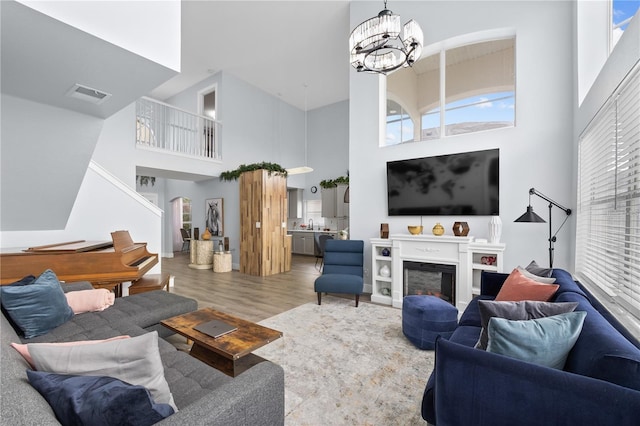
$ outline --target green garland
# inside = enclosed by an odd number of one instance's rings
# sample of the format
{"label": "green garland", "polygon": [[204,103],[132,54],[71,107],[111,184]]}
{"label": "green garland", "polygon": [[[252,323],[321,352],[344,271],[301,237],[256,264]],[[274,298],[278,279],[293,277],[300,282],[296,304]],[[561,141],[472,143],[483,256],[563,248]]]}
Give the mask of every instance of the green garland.
{"label": "green garland", "polygon": [[241,164],[237,169],[229,171],[222,172],[220,175],[220,181],[234,181],[238,179],[242,173],[247,172],[258,170],[267,170],[269,174],[275,173],[276,175],[280,175],[286,178],[288,173],[287,173],[286,169],[275,163],[261,162],[263,163],[255,163],[247,165]]}
{"label": "green garland", "polygon": [[335,187],[339,184],[349,184],[349,176],[341,176],[335,179],[323,180],[319,183],[321,187],[326,189]]}

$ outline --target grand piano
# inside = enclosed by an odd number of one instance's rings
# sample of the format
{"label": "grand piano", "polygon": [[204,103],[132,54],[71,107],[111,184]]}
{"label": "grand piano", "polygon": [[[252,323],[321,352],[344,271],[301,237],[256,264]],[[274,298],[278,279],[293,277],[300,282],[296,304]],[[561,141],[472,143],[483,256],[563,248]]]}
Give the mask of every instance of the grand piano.
{"label": "grand piano", "polygon": [[59,279],[66,282],[89,281],[96,288],[107,288],[114,291],[117,297],[121,295],[121,286],[122,282],[137,281],[153,267],[158,263],[158,255],[147,251],[146,243],[134,243],[130,236],[128,231],[116,231],[111,233],[112,241],[76,241],[33,247],[20,251],[4,253],[0,254],[0,285],[9,284],[18,280],[27,275],[38,276],[47,269],[53,270]]}

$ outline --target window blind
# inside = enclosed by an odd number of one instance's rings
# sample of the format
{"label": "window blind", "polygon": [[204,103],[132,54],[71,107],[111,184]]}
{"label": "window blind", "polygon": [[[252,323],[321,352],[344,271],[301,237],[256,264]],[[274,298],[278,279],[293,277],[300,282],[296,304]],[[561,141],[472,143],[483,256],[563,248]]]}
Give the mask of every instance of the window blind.
{"label": "window blind", "polygon": [[577,224],[576,233],[576,273],[581,280],[600,287],[620,304],[638,316],[640,312],[640,62],[625,78],[603,106],[579,138]]}

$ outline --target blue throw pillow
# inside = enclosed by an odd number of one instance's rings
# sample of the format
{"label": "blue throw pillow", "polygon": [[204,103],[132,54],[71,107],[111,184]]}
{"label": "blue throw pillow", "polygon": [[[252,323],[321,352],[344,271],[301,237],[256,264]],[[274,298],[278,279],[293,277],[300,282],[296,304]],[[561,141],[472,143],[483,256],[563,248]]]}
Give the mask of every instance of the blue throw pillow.
{"label": "blue throw pillow", "polygon": [[7,285],[12,286],[21,286],[28,285],[32,283],[36,280],[36,277],[32,275],[29,275],[24,277],[18,281],[17,281]]}
{"label": "blue throw pillow", "polygon": [[543,318],[522,321],[505,319],[494,317],[489,320],[488,333],[489,337],[487,351],[511,357],[524,361],[557,369],[563,369],[569,352],[573,347],[581,332],[586,312],[582,311],[576,311]]}
{"label": "blue throw pillow", "polygon": [[156,404],[152,399],[147,389],[141,386],[135,386],[111,377],[103,376],[83,376],[65,375],[27,370],[27,375],[30,383],[47,401],[55,413],[58,420],[64,425],[89,425],[96,426],[127,425],[136,425],[140,426],[151,425],[158,422],[174,413],[173,408],[167,404]]}
{"label": "blue throw pillow", "polygon": [[26,339],[32,338],[46,333],[64,323],[73,317],[73,312],[69,305],[54,271],[46,270],[34,281],[26,285],[0,286],[0,298],[2,306],[13,322],[20,330]]}

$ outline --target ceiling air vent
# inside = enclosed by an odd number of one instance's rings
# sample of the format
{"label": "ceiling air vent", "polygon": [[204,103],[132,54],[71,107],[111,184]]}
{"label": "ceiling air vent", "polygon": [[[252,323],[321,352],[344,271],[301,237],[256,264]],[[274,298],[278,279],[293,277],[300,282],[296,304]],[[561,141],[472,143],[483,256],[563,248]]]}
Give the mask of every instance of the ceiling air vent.
{"label": "ceiling air vent", "polygon": [[112,96],[112,95],[102,91],[85,86],[76,83],[66,94],[69,97],[82,100],[96,104],[100,104],[102,103]]}

